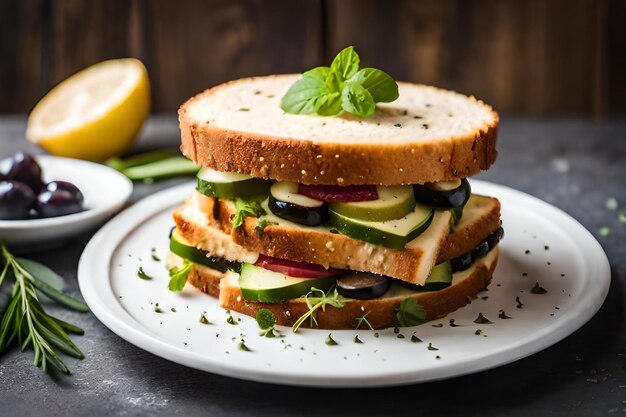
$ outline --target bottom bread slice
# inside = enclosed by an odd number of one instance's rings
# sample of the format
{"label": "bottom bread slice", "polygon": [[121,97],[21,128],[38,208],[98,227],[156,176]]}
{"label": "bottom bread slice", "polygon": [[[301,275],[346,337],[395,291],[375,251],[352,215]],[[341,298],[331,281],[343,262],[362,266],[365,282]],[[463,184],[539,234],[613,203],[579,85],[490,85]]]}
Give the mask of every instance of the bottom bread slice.
{"label": "bottom bread slice", "polygon": [[[427,321],[443,317],[470,302],[478,292],[486,288],[490,282],[498,259],[498,246],[477,261],[467,270],[454,273],[452,285],[442,290],[419,292],[395,283],[382,297],[370,300],[354,300],[345,304],[342,308],[327,306],[323,312],[320,308],[316,313],[317,327],[325,329],[354,329],[357,324],[357,319],[365,315],[370,324],[377,329],[399,326],[396,315],[401,302],[408,298],[414,298],[425,309]],[[305,299],[299,298],[276,303],[247,302],[243,297],[238,282],[238,274],[231,272],[222,273],[203,266],[194,264],[189,273],[188,282],[208,294],[219,297],[219,304],[223,308],[239,312],[254,317],[261,308],[269,309],[275,314],[278,325],[292,326],[308,309]],[[303,322],[302,328],[310,326],[310,320]]]}

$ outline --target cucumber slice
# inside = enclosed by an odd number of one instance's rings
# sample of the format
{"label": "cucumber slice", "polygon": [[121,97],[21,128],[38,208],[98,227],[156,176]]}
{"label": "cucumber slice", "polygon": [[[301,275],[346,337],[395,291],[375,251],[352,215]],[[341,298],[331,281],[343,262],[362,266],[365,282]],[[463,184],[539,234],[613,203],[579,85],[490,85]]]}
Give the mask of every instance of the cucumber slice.
{"label": "cucumber slice", "polygon": [[197,173],[197,190],[201,193],[207,196],[234,200],[237,197],[266,194],[268,193],[272,182],[268,180],[265,180],[238,173],[225,173],[205,167]]}
{"label": "cucumber slice", "polygon": [[447,261],[437,265],[432,269],[430,274],[425,281],[424,286],[424,290],[429,291],[434,291],[449,287],[452,282],[452,267],[450,261]]}
{"label": "cucumber slice", "polygon": [[238,272],[241,266],[240,263],[217,257],[209,257],[206,252],[189,245],[182,237],[178,231],[179,230],[174,230],[171,235],[170,240],[170,251],[182,258],[192,262],[198,264],[223,272],[231,270]]}
{"label": "cucumber slice", "polygon": [[329,219],[332,226],[341,233],[353,238],[395,249],[402,249],[408,242],[412,240],[428,228],[434,216],[434,209],[420,205],[416,205],[413,211],[400,219],[376,222],[353,219],[342,215],[332,210],[329,210]]}
{"label": "cucumber slice", "polygon": [[245,262],[242,266],[239,278],[239,285],[245,300],[251,302],[278,302],[300,297],[308,293],[314,287],[326,291],[332,287],[336,281],[336,277],[312,278],[298,278],[292,277],[276,272],[271,271]]}
{"label": "cucumber slice", "polygon": [[403,186],[377,187],[378,199],[369,201],[351,202],[339,202],[330,204],[329,208],[337,213],[349,218],[369,221],[382,221],[401,218],[413,211],[416,204],[412,185]]}
{"label": "cucumber slice", "polygon": [[320,207],[325,203],[323,202],[298,193],[298,184],[293,182],[276,182],[271,186],[270,193],[275,200],[284,202],[307,208],[318,208]]}

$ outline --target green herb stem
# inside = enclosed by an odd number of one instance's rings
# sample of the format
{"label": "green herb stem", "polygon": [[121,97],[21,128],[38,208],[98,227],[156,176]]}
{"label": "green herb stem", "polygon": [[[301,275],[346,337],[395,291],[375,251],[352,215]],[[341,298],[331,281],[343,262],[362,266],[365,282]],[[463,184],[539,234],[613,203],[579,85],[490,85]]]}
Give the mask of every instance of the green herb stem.
{"label": "green herb stem", "polygon": [[[292,327],[292,331],[295,333],[299,328],[307,319],[311,319],[311,327],[317,326],[316,312],[320,309],[324,312],[327,305],[337,308],[343,308],[345,304],[353,300],[344,297],[339,294],[335,287],[334,292],[332,288],[327,292],[313,287],[310,292],[304,296],[308,309],[309,310],[297,320]],[[313,296],[316,294],[320,296],[317,297]]]}
{"label": "green herb stem", "polygon": [[5,311],[0,326],[0,354],[5,352],[8,347],[14,343],[18,345],[22,351],[29,347],[34,349],[34,365],[40,367],[46,372],[56,369],[66,374],[70,374],[70,370],[57,353],[57,351],[78,359],[84,358],[83,354],[70,339],[67,333],[84,334],[83,330],[79,327],[56,318],[46,313],[39,301],[36,289],[40,290],[55,300],[65,305],[76,307],[82,309],[82,302],[65,295],[52,286],[45,283],[29,273],[12,254],[8,251],[4,245],[0,245],[0,251],[5,264],[0,275],[0,286],[11,268],[15,279],[8,306]]}

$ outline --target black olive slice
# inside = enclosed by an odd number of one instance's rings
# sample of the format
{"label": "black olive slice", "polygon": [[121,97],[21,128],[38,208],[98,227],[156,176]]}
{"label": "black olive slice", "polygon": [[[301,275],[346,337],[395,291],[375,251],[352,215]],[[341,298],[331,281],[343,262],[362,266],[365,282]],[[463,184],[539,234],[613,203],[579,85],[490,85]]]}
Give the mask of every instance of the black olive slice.
{"label": "black olive slice", "polygon": [[270,195],[268,205],[270,210],[277,216],[293,222],[309,226],[316,226],[325,223],[328,219],[328,209],[325,204],[318,207],[306,207],[278,200],[271,196]]}
{"label": "black olive slice", "polygon": [[452,273],[456,272],[463,271],[469,268],[472,264],[474,260],[471,252],[469,252],[451,260]]}
{"label": "black olive slice", "polygon": [[478,245],[478,246],[472,253],[472,255],[474,259],[475,260],[484,256],[489,252],[490,248],[489,244],[485,241]]}
{"label": "black olive slice", "polygon": [[418,203],[434,207],[458,208],[464,206],[467,202],[471,195],[471,188],[467,179],[461,179],[461,184],[457,188],[447,191],[437,191],[425,185],[414,185],[414,193],[417,204]]}
{"label": "black olive slice", "polygon": [[504,235],[504,231],[502,227],[500,227],[500,228],[493,232],[487,237],[486,241],[489,246],[489,250],[493,249],[499,242],[503,237]]}
{"label": "black olive slice", "polygon": [[390,285],[389,280],[387,277],[370,273],[357,272],[352,274],[341,277],[337,280],[337,289],[340,294],[346,297],[357,299],[372,299],[380,297],[386,292]]}

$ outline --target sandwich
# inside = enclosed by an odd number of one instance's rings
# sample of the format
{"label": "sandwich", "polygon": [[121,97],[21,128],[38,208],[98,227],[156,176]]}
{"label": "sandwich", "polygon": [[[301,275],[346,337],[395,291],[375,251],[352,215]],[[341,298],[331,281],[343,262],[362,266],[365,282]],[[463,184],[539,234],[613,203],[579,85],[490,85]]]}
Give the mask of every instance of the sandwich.
{"label": "sandwich", "polygon": [[462,94],[418,84],[397,82],[381,70],[359,67],[358,56],[351,47],[341,51],[330,67],[319,67],[300,75],[275,75],[240,79],[211,88],[188,100],[179,110],[182,153],[200,166],[196,189],[174,213],[168,260],[171,290],[180,290],[187,283],[218,299],[221,307],[255,317],[261,309],[271,310],[278,325],[333,329],[411,326],[444,316],[467,304],[490,283],[498,258],[498,243],[503,235],[497,198],[473,194],[468,177],[488,168],[495,162],[498,114],[487,104]]}

